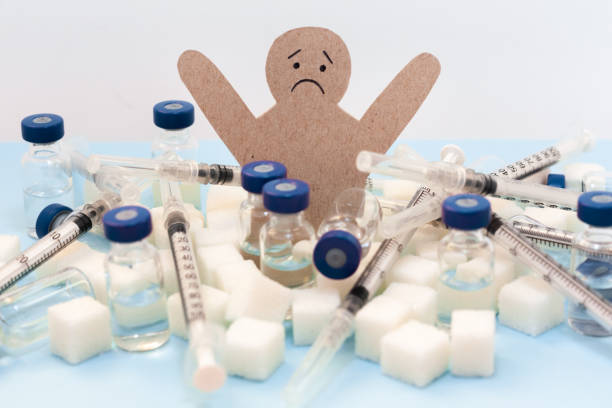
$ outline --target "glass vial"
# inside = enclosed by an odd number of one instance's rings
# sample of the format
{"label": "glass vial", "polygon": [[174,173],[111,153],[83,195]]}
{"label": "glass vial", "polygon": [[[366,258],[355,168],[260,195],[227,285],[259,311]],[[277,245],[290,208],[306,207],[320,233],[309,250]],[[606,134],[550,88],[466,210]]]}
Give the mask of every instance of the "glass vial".
{"label": "glass vial", "polygon": [[279,162],[269,161],[257,161],[245,165],[241,170],[241,180],[242,186],[248,193],[247,199],[241,203],[240,210],[240,218],[241,234],[240,251],[244,259],[248,259],[253,260],[259,267],[260,259],[260,251],[259,236],[261,227],[267,223],[270,219],[269,212],[263,205],[262,189],[266,183],[277,179],[285,178],[287,171],[285,166]]}
{"label": "glass vial", "polygon": [[[152,144],[152,157],[173,160],[198,160],[199,146],[197,138],[191,134],[191,127],[194,122],[194,106],[189,102],[177,100],[169,100],[157,103],[153,108],[153,115],[154,123],[160,130]],[[193,204],[197,209],[201,209],[200,185],[196,183],[181,183],[181,191],[184,202]],[[158,206],[162,205],[158,181],[153,183],[154,202]]]}
{"label": "glass vial", "polygon": [[[577,208],[577,217],[589,226],[584,231],[576,234],[574,240],[571,253],[571,271],[579,279],[606,299],[612,302],[612,259],[608,256],[602,255],[602,250],[609,254],[612,249],[612,192],[592,191],[580,195]],[[575,331],[584,335],[602,337],[612,335],[612,331],[606,329],[590,317],[582,306],[570,302],[568,316],[568,323]]]}
{"label": "glass vial", "polygon": [[309,203],[309,185],[303,181],[292,179],[278,179],[265,184],[263,191],[263,199],[264,207],[270,211],[270,221],[261,228],[260,236],[261,266],[262,272],[270,278],[287,287],[294,288],[312,286],[314,279],[314,270],[311,257],[294,256],[293,250],[296,243],[303,241],[309,241],[313,243],[315,238],[314,229],[310,223],[305,220],[304,212],[307,208]]}
{"label": "glass vial", "polygon": [[322,274],[331,279],[344,279],[352,275],[357,269],[361,260],[368,253],[382,217],[381,207],[377,199],[372,193],[360,188],[351,188],[341,192],[335,199],[327,216],[321,223],[317,232],[319,239],[314,249],[313,257],[315,265]]}
{"label": "glass vial", "polygon": [[169,330],[166,307],[166,296],[162,286],[162,274],[159,257],[155,248],[147,242],[146,238],[152,231],[151,215],[147,209],[139,206],[124,206],[108,211],[103,218],[104,233],[111,244],[111,249],[105,260],[105,270],[114,341],[117,346],[128,351],[144,351],[156,349],[164,344],[169,339]]}
{"label": "glass vial", "polygon": [[24,154],[21,161],[25,219],[27,232],[32,238],[36,238],[35,225],[38,214],[43,208],[52,203],[59,203],[69,206],[73,206],[72,171],[69,156],[62,149],[60,141],[64,135],[64,122],[60,116],[53,114],[36,114],[24,118],[21,123],[22,138],[31,144],[28,152]]}
{"label": "glass vial", "polygon": [[489,201],[479,195],[467,194],[461,194],[446,198],[442,204],[442,219],[451,231],[439,242],[438,253],[440,275],[438,289],[438,319],[440,324],[445,325],[449,324],[451,312],[457,309],[495,309],[495,292],[492,284],[494,275],[494,248],[484,229],[489,223],[491,216],[491,207]]}
{"label": "glass vial", "polygon": [[78,268],[68,268],[34,281],[24,286],[15,286],[0,296],[0,349],[9,354],[20,354],[33,349],[43,344],[48,335],[47,309],[53,305],[69,301],[82,296],[94,296],[93,288],[87,278]]}

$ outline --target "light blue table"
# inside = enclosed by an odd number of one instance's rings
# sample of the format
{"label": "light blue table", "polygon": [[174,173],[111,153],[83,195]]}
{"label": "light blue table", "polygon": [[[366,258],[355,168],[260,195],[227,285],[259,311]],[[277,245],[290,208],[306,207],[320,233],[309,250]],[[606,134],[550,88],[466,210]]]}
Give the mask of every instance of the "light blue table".
{"label": "light blue table", "polygon": [[[378,365],[354,357],[352,339],[345,344],[334,364],[336,375],[333,382],[312,402],[311,406],[346,407],[501,407],[527,406],[532,407],[609,407],[612,370],[612,338],[596,339],[581,337],[573,332],[564,324],[536,338],[531,337],[498,325],[496,336],[496,369],[493,377],[484,379],[457,378],[447,373],[424,389],[419,389],[382,375]],[[72,366],[51,355],[47,347],[17,358],[0,357],[0,407],[52,406],[73,407],[102,407],[119,406],[148,407],[185,407],[202,406],[225,407],[283,407],[280,395],[282,388],[307,351],[307,347],[293,347],[291,340],[291,329],[287,327],[286,361],[267,381],[259,383],[231,377],[223,389],[204,403],[195,399],[182,384],[182,359],[186,344],[183,340],[172,337],[168,344],[156,351],[140,354],[114,350],[91,359],[77,366]],[[18,179],[19,159],[26,148],[24,144],[5,143],[0,145],[0,164],[3,200],[0,205],[0,233],[20,235],[24,247],[32,242],[23,232],[21,191]],[[551,144],[543,141],[468,140],[455,142],[466,151],[468,163],[486,154],[497,154],[513,161]],[[96,143],[91,145],[94,153],[119,154],[147,157],[147,143]],[[236,163],[220,141],[201,141],[201,160],[207,162]],[[612,141],[600,141],[596,151],[581,156],[580,161],[594,161],[611,168]],[[445,141],[410,141],[404,140],[428,159],[436,160]]]}

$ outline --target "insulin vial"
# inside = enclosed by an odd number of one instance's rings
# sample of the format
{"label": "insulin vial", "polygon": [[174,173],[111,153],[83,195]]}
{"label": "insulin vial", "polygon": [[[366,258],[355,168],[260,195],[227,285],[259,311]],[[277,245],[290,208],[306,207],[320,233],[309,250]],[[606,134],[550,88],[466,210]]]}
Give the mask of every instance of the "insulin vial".
{"label": "insulin vial", "polygon": [[[156,104],[153,108],[153,115],[154,123],[161,131],[154,139],[152,145],[152,157],[173,160],[198,160],[198,140],[191,133],[191,127],[194,122],[194,106],[189,102],[177,100],[168,100]],[[184,202],[193,204],[196,208],[201,209],[200,187],[199,183],[181,183],[180,188]],[[159,187],[159,182],[153,182],[153,189],[154,200],[156,205],[161,205],[161,197]]]}
{"label": "insulin vial", "polygon": [[248,193],[247,199],[241,203],[240,210],[240,218],[241,234],[240,251],[243,258],[253,260],[257,266],[260,262],[260,251],[259,236],[261,227],[269,221],[269,211],[264,207],[262,193],[263,186],[268,182],[278,179],[285,178],[287,171],[285,166],[279,162],[269,161],[257,161],[248,164],[241,169],[241,180],[242,186]]}
{"label": "insulin vial", "polygon": [[69,156],[63,150],[59,142],[64,135],[64,125],[63,120],[60,116],[53,114],[36,114],[24,118],[21,123],[22,136],[25,141],[31,143],[30,150],[21,158],[22,170],[24,205],[27,232],[31,237],[36,238],[35,227],[37,217],[41,210],[51,203],[59,203],[69,206],[73,205],[72,173]]}
{"label": "insulin vial", "polygon": [[451,311],[458,309],[495,309],[495,292],[492,284],[494,275],[494,247],[483,229],[489,224],[491,217],[491,207],[488,200],[478,195],[468,194],[461,194],[446,198],[442,204],[442,219],[451,231],[439,242],[438,253],[440,280],[438,286],[439,295],[438,306],[438,319],[440,324],[445,325],[450,324]]}
{"label": "insulin vial", "polygon": [[266,184],[263,189],[263,199],[264,207],[270,211],[270,220],[262,227],[260,232],[261,270],[267,276],[283,285],[292,288],[312,286],[314,279],[314,271],[311,257],[298,256],[293,254],[294,245],[301,241],[309,241],[314,243],[315,236],[313,227],[305,218],[304,211],[309,206],[309,185],[303,181],[292,179],[277,179]]}
{"label": "insulin vial", "polygon": [[377,199],[372,193],[360,188],[351,188],[341,192],[333,202],[331,211],[321,223],[317,232],[319,239],[314,249],[313,256],[314,262],[318,270],[325,276],[332,279],[345,279],[352,275],[357,269],[362,258],[366,256],[377,231],[379,223],[382,218],[382,211]]}
{"label": "insulin vial", "polygon": [[169,332],[166,305],[166,295],[162,287],[162,273],[157,250],[147,242],[146,237],[151,233],[152,227],[150,212],[145,208],[137,206],[124,206],[108,211],[103,218],[104,233],[112,245],[105,261],[105,268],[108,296],[112,319],[112,327],[115,344],[122,349],[129,351],[144,351],[156,349],[165,343],[169,337]]}
{"label": "insulin vial", "polygon": [[[607,300],[612,302],[612,259],[608,256],[598,255],[597,252],[605,251],[609,254],[612,249],[612,192],[593,191],[581,194],[578,201],[577,212],[578,219],[589,225],[584,231],[576,234],[573,242],[571,254],[571,271],[576,277]],[[568,323],[575,331],[584,335],[603,337],[612,335],[612,331],[607,330],[591,318],[585,311],[583,306],[571,303],[569,304]]]}

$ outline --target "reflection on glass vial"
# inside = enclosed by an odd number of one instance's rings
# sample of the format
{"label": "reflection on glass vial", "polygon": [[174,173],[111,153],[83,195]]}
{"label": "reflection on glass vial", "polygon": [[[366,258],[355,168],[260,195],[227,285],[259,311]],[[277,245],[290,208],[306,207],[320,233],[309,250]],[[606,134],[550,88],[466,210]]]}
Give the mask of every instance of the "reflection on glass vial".
{"label": "reflection on glass vial", "polygon": [[487,237],[483,228],[488,225],[491,215],[491,209],[488,200],[478,195],[462,194],[449,197],[442,203],[442,219],[450,229],[450,233],[441,240],[438,253],[440,276],[438,288],[439,292],[438,319],[441,324],[445,325],[450,323],[450,315],[454,309],[495,309],[495,293],[492,285],[493,279],[494,252],[492,243]]}
{"label": "reflection on glass vial", "polygon": [[105,234],[111,243],[111,249],[105,260],[105,267],[109,304],[111,312],[114,342],[117,346],[128,351],[145,351],[155,349],[163,345],[169,339],[169,332],[166,307],[166,296],[162,286],[162,274],[159,258],[156,249],[147,242],[146,238],[151,232],[151,218],[148,210],[138,206],[127,206],[114,209],[106,213],[103,220]]}
{"label": "reflection on glass vial", "polygon": [[[605,250],[609,253],[612,248],[612,192],[593,191],[580,195],[578,203],[577,214],[579,219],[589,225],[584,231],[576,234],[571,253],[571,270],[574,275],[588,286],[592,288],[606,299],[612,302],[612,259],[597,253]],[[576,331],[584,335],[602,337],[612,335],[612,331],[606,329],[589,316],[583,306],[571,303],[568,314],[568,324]]]}
{"label": "reflection on glass vial", "polygon": [[304,211],[309,205],[309,185],[303,181],[292,179],[278,179],[265,184],[263,191],[263,200],[265,208],[270,211],[270,221],[262,227],[260,235],[261,260],[260,264],[263,273],[270,278],[288,287],[294,288],[311,286],[314,281],[314,270],[311,257],[306,257],[294,251],[294,246],[301,241],[310,241],[314,243],[314,230],[311,224],[305,220]]}

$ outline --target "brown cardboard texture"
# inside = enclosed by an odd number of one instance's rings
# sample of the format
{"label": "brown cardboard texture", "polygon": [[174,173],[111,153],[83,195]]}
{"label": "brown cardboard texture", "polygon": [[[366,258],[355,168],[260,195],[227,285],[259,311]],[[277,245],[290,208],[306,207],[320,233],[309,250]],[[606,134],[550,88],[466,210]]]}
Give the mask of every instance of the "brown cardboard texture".
{"label": "brown cardboard texture", "polygon": [[326,28],[304,27],[288,31],[274,41],[267,57],[266,74],[268,85],[277,104],[257,119],[216,66],[204,54],[191,50],[186,51],[179,57],[178,68],[182,79],[202,111],[220,137],[241,165],[257,160],[275,160],[287,165],[289,177],[306,180],[311,186],[311,199],[307,217],[316,227],[328,211],[335,196],[344,189],[357,186],[364,186],[366,175],[357,171],[354,160],[361,149],[385,153],[414,115],[430,91],[440,72],[439,62],[432,54],[422,53],[409,62],[376,99],[359,121],[337,106],[347,88],[351,70],[350,56],[347,47],[339,36]]}

